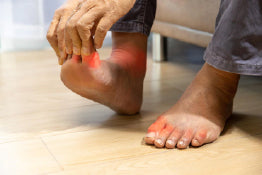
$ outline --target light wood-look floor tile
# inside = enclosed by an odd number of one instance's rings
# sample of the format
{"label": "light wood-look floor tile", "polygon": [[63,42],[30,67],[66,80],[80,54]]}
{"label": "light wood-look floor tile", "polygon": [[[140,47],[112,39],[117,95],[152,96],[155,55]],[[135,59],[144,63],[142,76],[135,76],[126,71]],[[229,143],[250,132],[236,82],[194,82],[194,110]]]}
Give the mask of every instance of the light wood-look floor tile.
{"label": "light wood-look floor tile", "polygon": [[[171,174],[185,175],[190,174],[219,174],[242,175],[247,174],[258,175],[262,174],[262,90],[262,78],[243,76],[240,82],[239,90],[235,99],[234,111],[233,115],[229,120],[221,137],[215,142],[199,148],[192,148],[185,150],[178,150],[156,149],[143,143],[142,139],[149,125],[160,115],[167,110],[178,100],[202,65],[196,64],[188,64],[169,62],[155,63],[148,59],[148,68],[144,86],[144,100],[141,113],[134,116],[120,116],[106,107],[76,95],[64,87],[59,77],[60,68],[57,64],[56,57],[52,51],[43,51],[8,53],[0,54],[0,165],[0,174],[17,174],[21,175],[50,174],[59,175],[70,174],[74,175],[99,174]],[[107,57],[110,53],[110,48],[101,49],[101,57]]]}
{"label": "light wood-look floor tile", "polygon": [[12,175],[43,174],[60,171],[62,169],[59,164],[55,159],[49,152],[42,141],[39,139],[32,139],[32,140],[12,142],[8,143],[0,144],[0,175]]}

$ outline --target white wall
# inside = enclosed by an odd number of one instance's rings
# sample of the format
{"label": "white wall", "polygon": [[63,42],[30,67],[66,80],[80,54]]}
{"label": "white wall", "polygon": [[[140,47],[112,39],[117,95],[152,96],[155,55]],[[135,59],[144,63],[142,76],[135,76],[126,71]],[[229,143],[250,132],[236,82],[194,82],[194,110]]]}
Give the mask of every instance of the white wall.
{"label": "white wall", "polygon": [[25,50],[40,49],[49,46],[45,38],[46,32],[48,28],[50,22],[53,16],[55,9],[59,7],[65,0],[0,0],[0,37],[1,51]]}
{"label": "white wall", "polygon": [[[49,45],[46,39],[46,33],[55,11],[58,7],[67,0],[0,0],[0,52],[9,51],[29,50],[42,49],[50,46]],[[111,33],[108,33],[103,45],[111,45]]]}

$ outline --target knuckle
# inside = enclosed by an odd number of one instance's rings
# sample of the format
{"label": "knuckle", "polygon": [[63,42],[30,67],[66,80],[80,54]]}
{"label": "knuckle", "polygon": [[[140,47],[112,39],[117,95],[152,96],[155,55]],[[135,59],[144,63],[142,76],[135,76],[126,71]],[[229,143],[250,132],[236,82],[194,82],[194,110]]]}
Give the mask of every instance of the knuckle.
{"label": "knuckle", "polygon": [[55,11],[55,14],[59,14],[60,15],[64,14],[69,11],[69,8],[64,6],[63,6],[59,8]]}
{"label": "knuckle", "polygon": [[59,15],[63,14],[64,10],[64,9],[60,7],[60,9],[59,7],[56,11],[55,9],[55,14]]}
{"label": "knuckle", "polygon": [[54,40],[55,38],[55,36],[51,34],[48,33],[46,36],[47,40],[50,42]]}
{"label": "knuckle", "polygon": [[85,26],[83,22],[81,21],[77,22],[76,25],[77,29],[81,29],[80,30],[84,28],[85,28]]}
{"label": "knuckle", "polygon": [[59,34],[63,33],[64,31],[64,27],[58,27],[57,32]]}
{"label": "knuckle", "polygon": [[90,25],[86,25],[83,23],[78,23],[77,25],[77,29],[82,39],[87,40],[90,36],[91,34],[90,29],[93,27]]}
{"label": "knuckle", "polygon": [[52,37],[48,32],[46,36],[46,37],[49,42],[52,38]]}
{"label": "knuckle", "polygon": [[60,10],[61,11],[59,7],[56,11],[55,9],[55,14],[60,14]]}
{"label": "knuckle", "polygon": [[85,26],[86,29],[91,30],[93,28],[94,24],[94,22],[87,24]]}
{"label": "knuckle", "polygon": [[67,30],[72,31],[74,28],[75,30],[75,25],[73,21],[72,22],[71,20],[67,22],[66,27]]}
{"label": "knuckle", "polygon": [[106,27],[102,26],[98,26],[97,28],[97,32],[101,34],[103,34],[107,32],[107,31]]}

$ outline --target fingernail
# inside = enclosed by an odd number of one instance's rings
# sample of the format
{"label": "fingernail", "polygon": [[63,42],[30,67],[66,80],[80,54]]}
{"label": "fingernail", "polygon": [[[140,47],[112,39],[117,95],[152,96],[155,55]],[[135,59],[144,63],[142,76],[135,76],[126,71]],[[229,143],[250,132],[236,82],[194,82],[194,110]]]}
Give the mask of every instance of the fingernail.
{"label": "fingernail", "polygon": [[161,139],[157,139],[155,142],[159,144],[159,145],[163,145],[163,141]]}
{"label": "fingernail", "polygon": [[60,66],[61,65],[63,64],[63,59],[59,58],[58,61]]}
{"label": "fingernail", "polygon": [[154,138],[156,135],[154,132],[151,132],[147,134],[146,137]]}
{"label": "fingernail", "polygon": [[73,48],[73,53],[76,55],[80,55],[80,49],[79,49],[76,47]]}

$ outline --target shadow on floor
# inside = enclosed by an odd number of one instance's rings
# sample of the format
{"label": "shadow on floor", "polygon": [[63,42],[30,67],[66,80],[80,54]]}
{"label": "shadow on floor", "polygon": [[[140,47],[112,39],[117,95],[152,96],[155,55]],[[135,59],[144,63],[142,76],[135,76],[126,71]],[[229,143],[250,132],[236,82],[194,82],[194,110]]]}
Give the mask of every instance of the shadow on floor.
{"label": "shadow on floor", "polygon": [[227,135],[232,133],[235,129],[240,130],[245,136],[247,135],[251,137],[254,137],[259,136],[256,138],[261,138],[262,137],[258,135],[261,135],[262,133],[262,116],[256,115],[251,115],[242,113],[233,113],[232,115],[227,122],[225,127],[224,130],[221,135]]}
{"label": "shadow on floor", "polygon": [[[240,133],[243,133],[243,136],[247,136],[254,137],[258,136],[258,138],[261,138],[262,130],[262,116],[256,115],[251,115],[242,113],[233,113],[233,114],[226,123],[225,128],[221,135],[225,136],[230,134],[236,130],[240,130]],[[148,127],[151,124],[155,121],[155,117],[152,117],[152,113],[149,111],[142,111],[142,113],[134,116],[128,116],[112,115],[109,120],[106,121],[102,123],[101,127],[105,127],[107,128],[109,127],[113,129],[120,130],[126,130],[132,132],[146,132]]]}

